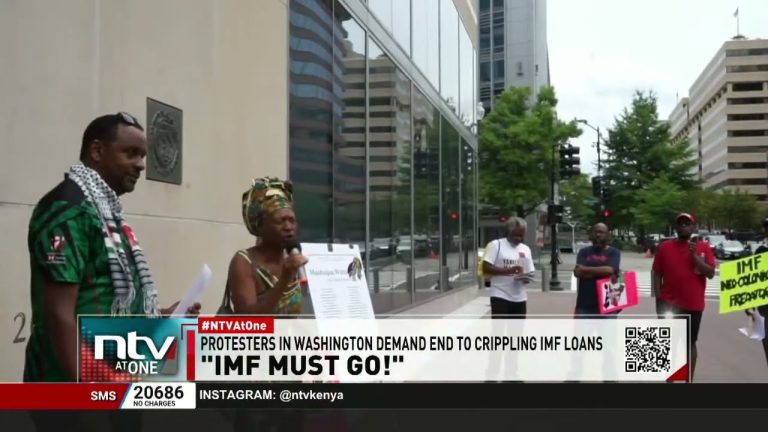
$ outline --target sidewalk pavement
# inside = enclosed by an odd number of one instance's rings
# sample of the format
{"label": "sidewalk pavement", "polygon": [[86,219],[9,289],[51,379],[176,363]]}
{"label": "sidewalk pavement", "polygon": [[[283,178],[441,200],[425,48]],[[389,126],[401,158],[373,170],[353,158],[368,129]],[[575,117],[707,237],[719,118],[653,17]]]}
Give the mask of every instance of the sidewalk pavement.
{"label": "sidewalk pavement", "polygon": [[[768,368],[761,343],[745,338],[738,330],[746,324],[746,315],[740,312],[720,315],[717,301],[708,300],[702,320],[698,344],[698,359],[694,382],[725,383],[768,383]],[[466,288],[451,296],[438,299],[406,313],[442,314],[446,317],[473,316],[479,317],[490,314],[489,289]],[[528,315],[569,315],[573,313],[576,298],[574,292],[543,292],[535,290],[528,290]],[[631,314],[655,316],[655,301],[649,297],[641,297],[639,305],[631,309]]]}

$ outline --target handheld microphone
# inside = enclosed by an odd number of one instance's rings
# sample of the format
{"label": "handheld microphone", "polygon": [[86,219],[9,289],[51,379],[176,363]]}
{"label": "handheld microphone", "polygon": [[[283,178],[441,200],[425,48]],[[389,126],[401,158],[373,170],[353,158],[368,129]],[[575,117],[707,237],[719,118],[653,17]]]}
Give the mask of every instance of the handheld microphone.
{"label": "handheld microphone", "polygon": [[[301,255],[301,247],[300,243],[294,243],[286,246],[286,252],[290,255]],[[297,276],[301,285],[307,285],[308,280],[305,271],[304,266],[300,266],[297,271]]]}

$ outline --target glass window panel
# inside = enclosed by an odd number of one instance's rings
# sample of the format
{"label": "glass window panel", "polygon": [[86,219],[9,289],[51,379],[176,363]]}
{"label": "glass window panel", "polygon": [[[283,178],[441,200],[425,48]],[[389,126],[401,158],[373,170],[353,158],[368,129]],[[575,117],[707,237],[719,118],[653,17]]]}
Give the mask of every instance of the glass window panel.
{"label": "glass window panel", "polygon": [[490,50],[490,25],[485,25],[480,28],[479,39],[480,50]]}
{"label": "glass window panel", "polygon": [[489,82],[490,80],[490,62],[482,62],[480,65],[480,81],[483,82]]}
{"label": "glass window panel", "polygon": [[334,33],[334,46],[340,60],[334,63],[334,94],[337,95],[334,122],[334,176],[333,180],[334,234],[333,242],[358,244],[365,251],[366,190],[365,107],[366,90],[365,55],[366,32],[352,18],[337,1],[335,8]]}
{"label": "glass window panel", "polygon": [[503,50],[504,42],[504,29],[503,25],[495,24],[493,30],[493,42],[494,52],[499,52]]}
{"label": "glass window panel", "polygon": [[497,81],[504,81],[505,73],[505,65],[504,60],[495,60],[494,63],[494,80]]}
{"label": "glass window panel", "polygon": [[405,52],[410,56],[411,32],[411,0],[390,0],[392,7],[392,29],[395,39]]}
{"label": "glass window panel", "polygon": [[368,7],[382,24],[388,31],[392,32],[392,0],[368,0]]}
{"label": "glass window panel", "polygon": [[417,65],[427,77],[436,89],[440,89],[440,66],[439,61],[440,57],[439,20],[439,0],[414,0],[412,4],[413,17],[412,21],[413,25],[412,29],[413,33],[413,59]]}
{"label": "glass window panel", "polygon": [[458,113],[459,89],[459,17],[454,5],[453,0],[440,0],[440,53],[441,71],[440,75],[441,83],[440,90],[443,97],[456,113]]}
{"label": "glass window panel", "polygon": [[440,86],[440,37],[439,28],[440,24],[439,13],[439,0],[424,0],[429,6],[426,20],[419,22],[424,25],[428,28],[427,38],[428,50],[428,77],[437,90]]}
{"label": "glass window panel", "polygon": [[383,25],[393,36],[397,42],[408,55],[410,55],[411,23],[410,17],[411,15],[411,9],[410,0],[370,0],[368,3],[370,8],[373,13]]}
{"label": "glass window panel", "polygon": [[474,97],[474,93],[473,89],[475,85],[473,69],[474,61],[473,57],[474,48],[471,40],[463,25],[460,25],[460,98],[460,109],[459,111],[462,122],[469,128],[474,122],[473,114],[475,110],[473,107]]}
{"label": "glass window panel", "polygon": [[413,184],[414,227],[413,244],[415,279],[415,293],[417,302],[439,293],[440,260],[434,259],[440,254],[440,186],[439,182],[440,172],[440,113],[419,90],[414,89],[413,98]]}
{"label": "glass window panel", "polygon": [[334,110],[338,108],[333,94],[334,68],[331,56],[333,49],[332,31],[333,25],[331,1],[315,0],[295,0],[290,2],[290,42],[289,59],[290,65],[289,124],[290,128],[289,139],[289,177],[294,182],[296,207],[302,241],[315,242],[329,241],[332,237],[332,202],[333,178],[332,143]]}
{"label": "glass window panel", "polygon": [[411,131],[410,82],[373,40],[369,40],[368,77],[370,83],[368,132],[371,159],[368,169],[369,182],[370,232],[368,279],[369,286],[374,296],[374,309],[380,313],[409,304],[412,299],[410,275],[412,239],[411,226]]}
{"label": "glass window panel", "polygon": [[461,210],[459,196],[459,190],[461,186],[459,162],[460,157],[459,150],[459,135],[448,120],[442,117],[441,140],[442,182],[441,187],[443,208],[441,265],[447,269],[448,281],[445,281],[444,289],[449,289],[457,285],[450,281],[459,274],[460,253],[460,222],[459,218]]}

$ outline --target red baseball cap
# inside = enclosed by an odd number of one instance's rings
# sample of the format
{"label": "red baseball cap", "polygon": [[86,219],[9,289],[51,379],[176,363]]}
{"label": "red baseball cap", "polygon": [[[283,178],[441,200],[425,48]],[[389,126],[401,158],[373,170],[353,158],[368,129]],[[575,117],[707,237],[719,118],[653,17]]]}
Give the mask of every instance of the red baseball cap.
{"label": "red baseball cap", "polygon": [[680,213],[676,218],[675,220],[678,221],[682,219],[686,219],[695,224],[696,223],[696,219],[695,218],[692,214],[686,213]]}

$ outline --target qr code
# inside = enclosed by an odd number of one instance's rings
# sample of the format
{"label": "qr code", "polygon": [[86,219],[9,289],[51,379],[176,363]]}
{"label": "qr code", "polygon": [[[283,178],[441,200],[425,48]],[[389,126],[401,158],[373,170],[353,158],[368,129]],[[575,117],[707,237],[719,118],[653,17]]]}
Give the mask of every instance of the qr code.
{"label": "qr code", "polygon": [[632,373],[638,373],[642,372],[651,373],[670,372],[671,366],[670,358],[671,346],[671,332],[670,327],[627,327],[625,330],[625,372]]}

